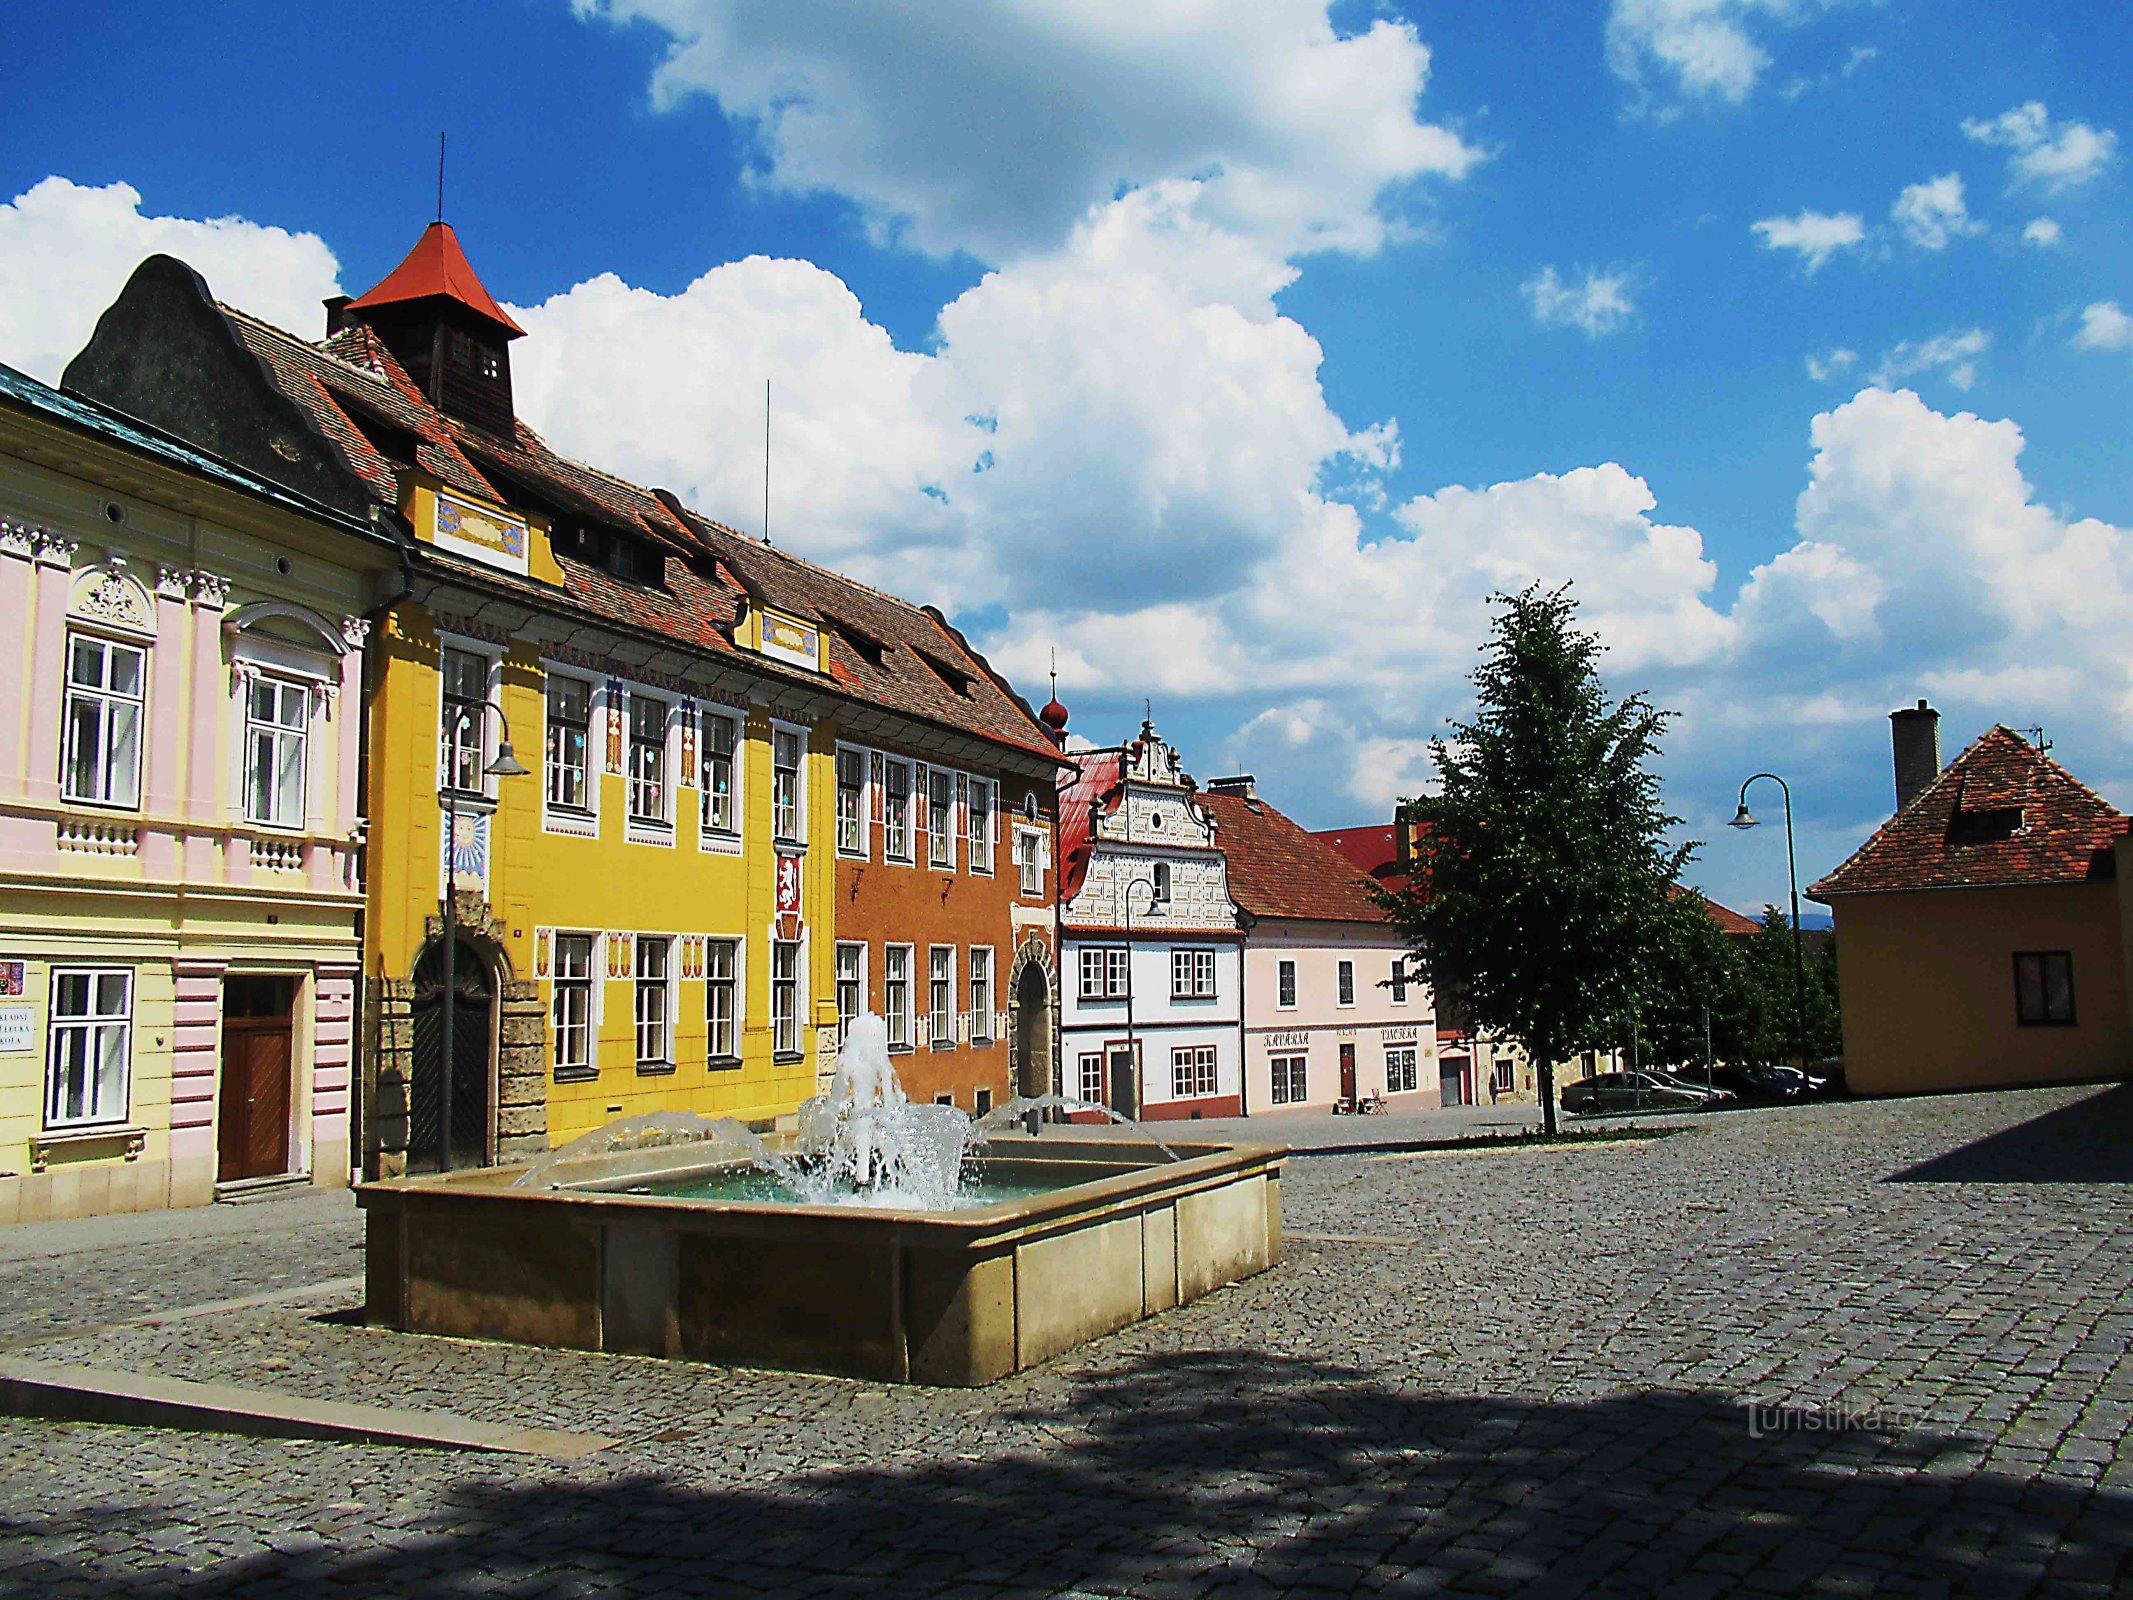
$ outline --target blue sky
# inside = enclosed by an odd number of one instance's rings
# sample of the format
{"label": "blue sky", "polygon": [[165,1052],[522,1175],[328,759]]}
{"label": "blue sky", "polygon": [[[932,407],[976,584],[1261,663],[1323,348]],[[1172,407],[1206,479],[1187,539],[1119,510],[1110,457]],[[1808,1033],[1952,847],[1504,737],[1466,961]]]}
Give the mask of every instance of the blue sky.
{"label": "blue sky", "polygon": [[1372,819],[1429,777],[1422,741],[1458,712],[1491,589],[1571,579],[1610,646],[1609,680],[1681,710],[1663,767],[1712,893],[1746,907],[1783,895],[1782,838],[1724,831],[1740,778],[1773,766],[1795,783],[1804,876],[1831,867],[1888,808],[1887,709],[1930,695],[1950,754],[1992,721],[2044,726],[2066,763],[2121,804],[2133,801],[2133,494],[2124,442],[2133,396],[2133,216],[2126,173],[2128,20],[2122,6],[1934,0],[1640,0],[1408,7],[1299,0],[999,0],[999,4],[509,0],[493,5],[95,7],[0,17],[14,100],[0,147],[0,358],[52,377],[140,254],[172,249],[235,302],[309,333],[320,294],[375,282],[429,220],[438,129],[449,131],[447,211],[492,290],[526,315],[515,357],[523,413],[559,446],[754,526],[762,380],[779,396],[774,528],[782,542],[955,612],[1037,700],[1054,648],[1077,730],[1105,742],[1130,731],[1144,694],[1202,777],[1247,766],[1273,800],[1316,827]]}

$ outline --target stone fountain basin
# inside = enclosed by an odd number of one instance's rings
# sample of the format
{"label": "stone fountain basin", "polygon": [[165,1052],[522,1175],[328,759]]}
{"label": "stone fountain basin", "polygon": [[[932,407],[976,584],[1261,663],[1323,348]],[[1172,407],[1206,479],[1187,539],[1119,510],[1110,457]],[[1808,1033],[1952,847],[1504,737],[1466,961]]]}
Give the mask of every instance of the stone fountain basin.
{"label": "stone fountain basin", "polygon": [[715,1171],[731,1162],[698,1161],[673,1148],[570,1162],[550,1174],[562,1188],[512,1188],[522,1169],[489,1169],[358,1185],[367,1233],[367,1313],[371,1324],[407,1331],[946,1386],[982,1385],[1266,1269],[1280,1258],[1282,1147],[1175,1144],[1180,1160],[1151,1159],[1147,1143],[1075,1138],[999,1139],[985,1166],[999,1182],[1061,1184],[1037,1195],[951,1212],[669,1198],[625,1193],[601,1186]]}

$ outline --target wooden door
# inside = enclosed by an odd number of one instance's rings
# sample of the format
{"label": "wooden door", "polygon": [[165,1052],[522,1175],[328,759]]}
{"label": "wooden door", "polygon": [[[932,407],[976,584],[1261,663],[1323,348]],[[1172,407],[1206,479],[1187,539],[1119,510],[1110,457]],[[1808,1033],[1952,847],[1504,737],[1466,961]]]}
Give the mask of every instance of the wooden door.
{"label": "wooden door", "polygon": [[1340,1096],[1344,1103],[1353,1106],[1357,1099],[1357,1073],[1356,1046],[1352,1043],[1342,1043],[1339,1047]]}
{"label": "wooden door", "polygon": [[290,1167],[292,1028],[288,1014],[277,1017],[227,1017],[224,1022],[218,1141],[218,1182],[284,1174]]}

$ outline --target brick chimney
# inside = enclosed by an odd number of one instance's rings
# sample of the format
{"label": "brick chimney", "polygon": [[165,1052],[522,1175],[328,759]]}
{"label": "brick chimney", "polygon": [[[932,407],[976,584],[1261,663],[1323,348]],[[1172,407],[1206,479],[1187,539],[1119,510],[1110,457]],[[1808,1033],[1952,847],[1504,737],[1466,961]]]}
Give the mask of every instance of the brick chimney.
{"label": "brick chimney", "polygon": [[1247,774],[1210,779],[1207,786],[1209,792],[1237,796],[1247,799],[1256,799],[1256,785],[1253,775]]}
{"label": "brick chimney", "polygon": [[1899,709],[1891,713],[1896,810],[1900,812],[1936,779],[1941,769],[1938,735],[1939,713],[1921,698],[1914,708]]}

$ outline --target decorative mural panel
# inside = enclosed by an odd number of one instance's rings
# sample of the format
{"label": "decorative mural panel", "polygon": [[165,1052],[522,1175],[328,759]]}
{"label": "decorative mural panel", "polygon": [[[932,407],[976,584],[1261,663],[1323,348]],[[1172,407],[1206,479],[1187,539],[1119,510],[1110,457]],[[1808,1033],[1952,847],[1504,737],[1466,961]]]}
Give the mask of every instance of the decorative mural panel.
{"label": "decorative mural panel", "polygon": [[786,614],[767,609],[760,612],[761,646],[764,655],[812,670],[820,670],[820,632],[814,625]]}
{"label": "decorative mural panel", "polygon": [[626,718],[625,688],[619,679],[611,678],[607,681],[606,710],[605,773],[619,777],[623,771],[623,747]]}
{"label": "decorative mural panel", "polygon": [[528,570],[526,522],[500,509],[487,507],[440,490],[435,496],[433,538],[436,546],[521,575]]}
{"label": "decorative mural panel", "polygon": [[486,897],[489,867],[492,818],[487,813],[462,811],[447,817],[446,829],[440,834],[439,875],[440,886],[448,881],[455,889],[474,889]]}

